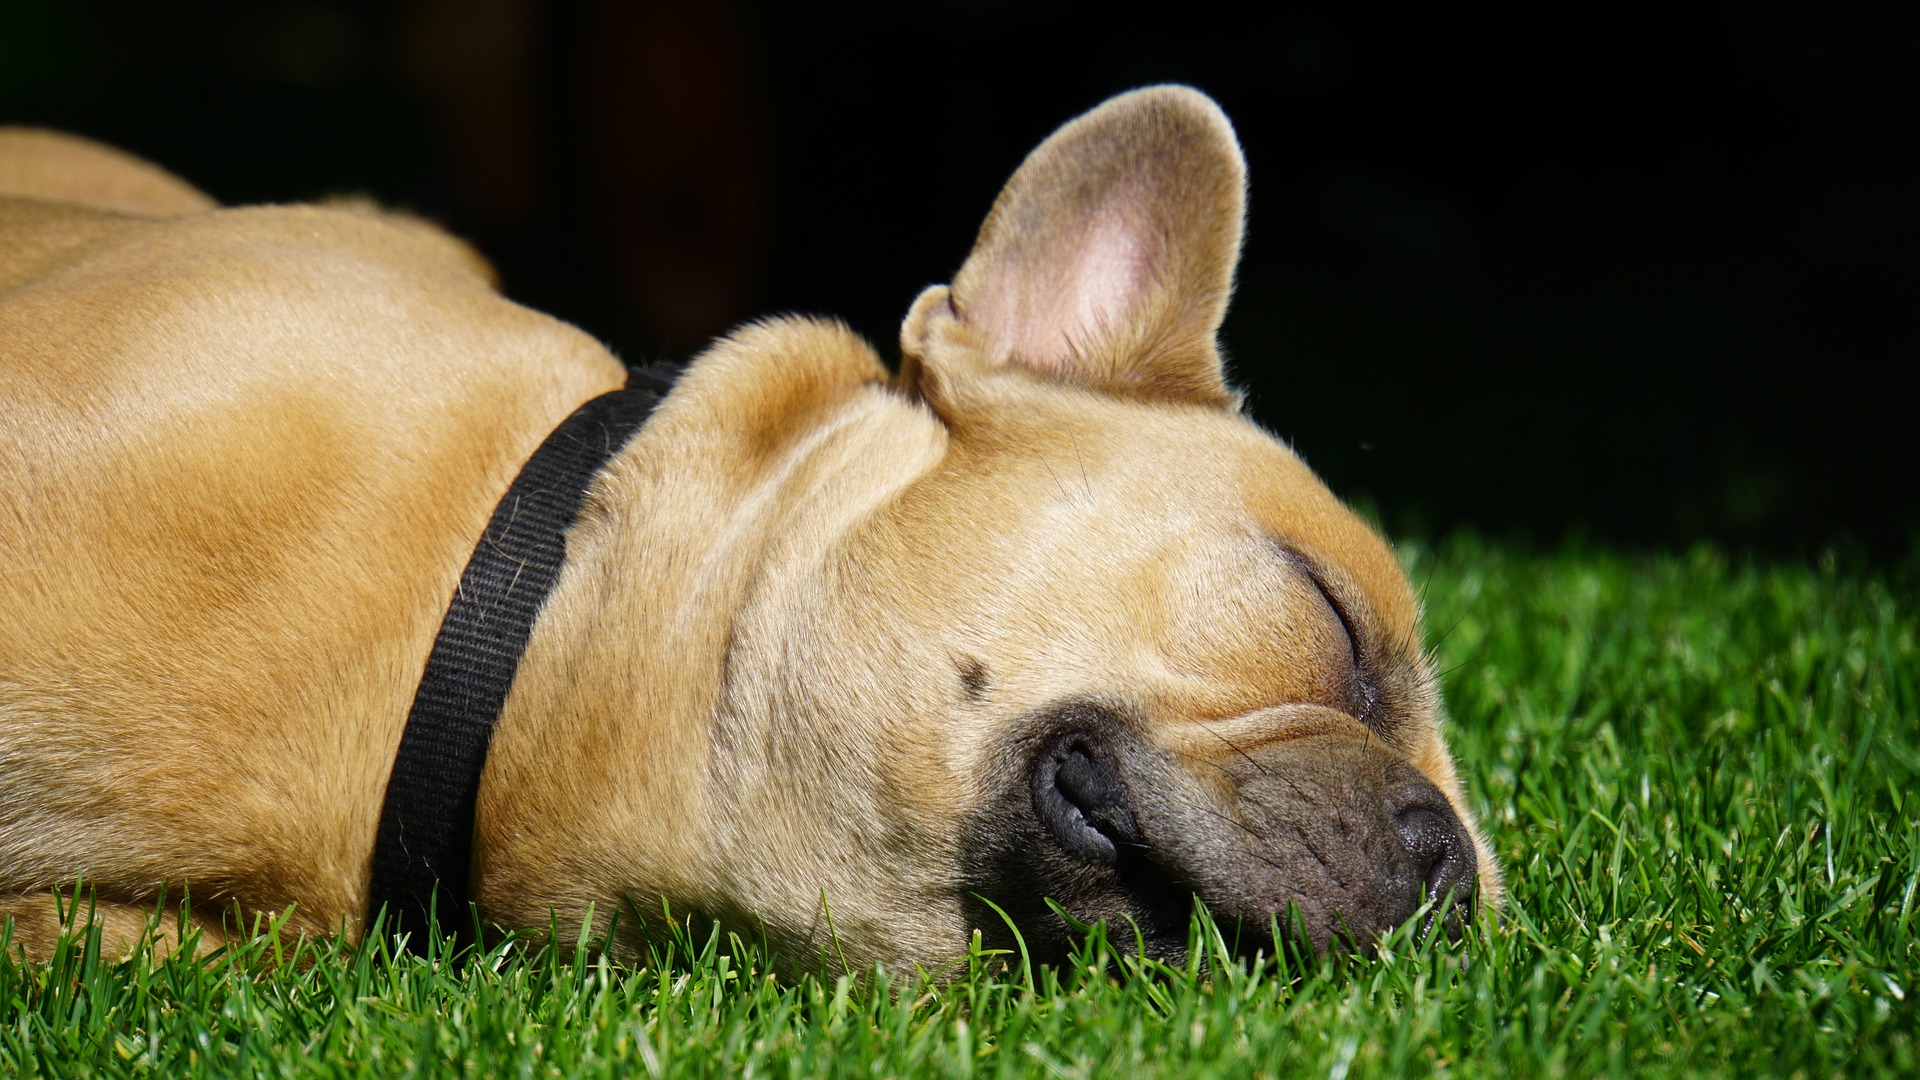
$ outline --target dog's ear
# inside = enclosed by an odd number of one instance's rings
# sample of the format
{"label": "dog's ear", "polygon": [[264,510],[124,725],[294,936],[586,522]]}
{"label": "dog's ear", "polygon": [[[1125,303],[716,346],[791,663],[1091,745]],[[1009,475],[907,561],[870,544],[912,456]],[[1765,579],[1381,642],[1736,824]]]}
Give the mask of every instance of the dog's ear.
{"label": "dog's ear", "polygon": [[931,288],[916,302],[902,330],[903,382],[933,401],[969,367],[1010,365],[1122,395],[1233,407],[1237,400],[1226,384],[1216,341],[1232,286],[1244,218],[1245,164],[1227,117],[1208,97],[1187,87],[1160,86],[1119,95],[1062,127],[1028,157],[998,197],[952,287]]}

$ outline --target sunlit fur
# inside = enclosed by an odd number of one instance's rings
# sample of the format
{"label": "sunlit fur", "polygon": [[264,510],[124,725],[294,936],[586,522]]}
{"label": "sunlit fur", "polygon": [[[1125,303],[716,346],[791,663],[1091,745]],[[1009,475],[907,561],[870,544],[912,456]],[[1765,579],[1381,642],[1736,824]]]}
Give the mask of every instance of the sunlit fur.
{"label": "sunlit fur", "polygon": [[[743,327],[699,356],[651,422],[598,479],[497,728],[480,796],[474,889],[485,916],[506,927],[624,920],[617,951],[636,949],[635,918],[697,909],[761,933],[796,963],[836,945],[849,961],[938,965],[966,948],[965,825],[995,795],[985,780],[1010,726],[1057,701],[1093,698],[1125,708],[1207,785],[1207,762],[1305,735],[1374,742],[1416,765],[1474,828],[1446,746],[1413,596],[1390,550],[1285,447],[1241,415],[1214,345],[1238,254],[1245,170],[1225,117],[1192,90],[1159,88],[1121,97],[1062,129],[1011,181],[953,287],[928,290],[906,318],[898,380],[861,339],[837,323],[780,318]],[[522,459],[576,404],[621,382],[617,361],[581,332],[503,300],[471,251],[420,222],[356,206],[223,209],[152,167],[73,139],[0,132],[0,704],[0,914],[16,913],[29,951],[47,946],[51,891],[83,878],[124,921],[163,890],[188,890],[216,929],[221,910],[292,911],[296,930],[358,932],[386,775],[426,652],[473,540]],[[1388,722],[1343,713],[1327,696],[1339,643],[1319,593],[1284,558],[1312,564],[1369,645],[1394,711]],[[1498,867],[1475,829],[1483,905],[1500,895]]]}

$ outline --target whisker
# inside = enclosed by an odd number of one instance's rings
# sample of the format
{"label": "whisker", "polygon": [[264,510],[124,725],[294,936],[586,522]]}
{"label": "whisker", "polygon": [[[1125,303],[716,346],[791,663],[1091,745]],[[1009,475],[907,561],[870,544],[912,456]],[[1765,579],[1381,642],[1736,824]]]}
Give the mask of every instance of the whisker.
{"label": "whisker", "polygon": [[1224,735],[1209,728],[1209,733],[1223,742],[1249,764],[1264,775],[1271,775],[1271,771],[1254,759],[1242,748]]}
{"label": "whisker", "polygon": [[1466,616],[1462,615],[1428,647],[1430,655],[1438,650],[1439,648],[1464,621]]}
{"label": "whisker", "polygon": [[1444,680],[1452,674],[1465,668],[1479,661],[1485,657],[1487,651],[1484,648],[1454,666],[1436,675],[1436,681]]}

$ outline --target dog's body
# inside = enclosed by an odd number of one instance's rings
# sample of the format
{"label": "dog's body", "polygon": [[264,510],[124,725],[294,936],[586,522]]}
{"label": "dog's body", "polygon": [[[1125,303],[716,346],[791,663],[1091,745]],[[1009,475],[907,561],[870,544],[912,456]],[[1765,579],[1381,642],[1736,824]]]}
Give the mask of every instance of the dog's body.
{"label": "dog's body", "polygon": [[[1293,903],[1319,946],[1344,922],[1361,938],[1405,918],[1421,886],[1499,891],[1445,748],[1412,598],[1389,550],[1286,450],[1239,415],[1213,347],[1238,247],[1242,167],[1224,118],[1192,91],[1164,88],[1119,98],[1060,132],[1010,183],[953,289],[930,289],[907,318],[900,378],[840,325],[788,318],[744,328],[697,359],[653,418],[596,480],[495,732],[477,807],[472,890],[486,918],[510,927],[692,908],[757,928],[791,958],[824,946],[828,920],[850,960],[936,963],[961,952],[987,897],[1025,919],[1046,918],[1042,893],[1087,916],[1138,917],[1163,937],[1185,931],[1176,893],[1257,922]],[[585,334],[501,299],[477,256],[424,224],[358,207],[221,208],[153,167],[74,139],[0,132],[0,744],[0,907],[30,951],[51,940],[52,892],[80,880],[97,890],[112,930],[142,922],[156,894],[188,890],[213,931],[223,910],[288,911],[294,929],[355,932],[366,912],[371,851],[394,754],[425,659],[474,540],[522,461],[583,400],[621,385],[622,365]]]}

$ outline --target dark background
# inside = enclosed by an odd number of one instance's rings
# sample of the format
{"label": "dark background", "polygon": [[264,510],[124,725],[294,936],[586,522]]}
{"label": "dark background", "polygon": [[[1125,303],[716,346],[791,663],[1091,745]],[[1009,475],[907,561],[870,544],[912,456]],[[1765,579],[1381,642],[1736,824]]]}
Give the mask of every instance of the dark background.
{"label": "dark background", "polygon": [[1253,20],[1189,2],[1142,11],[1046,3],[732,5],[494,0],[100,3],[0,0],[0,118],[88,133],[152,158],[229,203],[360,193],[428,215],[473,240],[499,265],[509,295],[580,324],[631,360],[684,355],[735,321],[778,310],[839,314],[890,354],[899,317],[921,286],[949,278],[1003,179],[1050,129],[1112,93],[1156,81],[1188,81],[1216,97],[1236,122],[1252,167],[1251,233],[1226,343],[1259,420],[1292,442],[1339,492],[1373,504],[1391,529],[1433,532],[1464,526],[1544,544],[1572,535],[1629,547],[1675,548],[1701,540],[1793,558],[1827,544],[1884,558],[1911,552],[1920,529],[1911,380],[1920,345],[1920,6],[1618,5],[1571,15],[1550,4],[1468,13],[1340,6],[1281,8]]}

